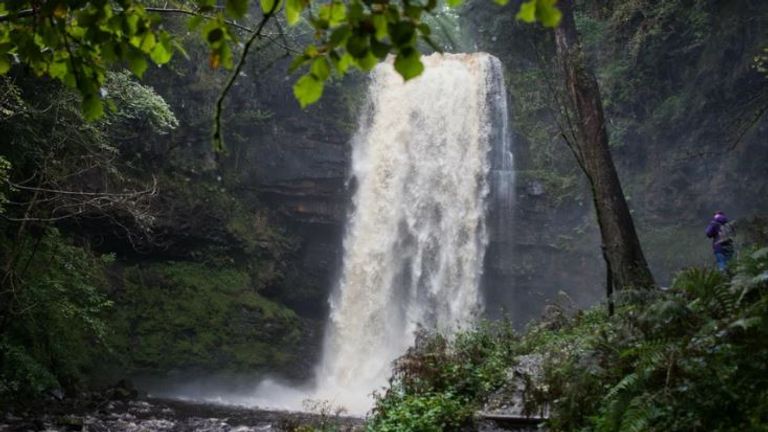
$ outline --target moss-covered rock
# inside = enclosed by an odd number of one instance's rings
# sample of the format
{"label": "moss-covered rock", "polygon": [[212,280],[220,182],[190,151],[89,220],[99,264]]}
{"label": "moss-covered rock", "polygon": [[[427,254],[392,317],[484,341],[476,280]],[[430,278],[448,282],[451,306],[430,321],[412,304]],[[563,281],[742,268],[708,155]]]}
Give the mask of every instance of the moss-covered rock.
{"label": "moss-covered rock", "polygon": [[115,294],[115,333],[113,339],[115,353],[124,360],[129,371],[163,372],[173,369],[255,371],[273,369],[277,365],[288,365],[295,359],[297,347],[301,339],[300,320],[293,311],[262,296],[254,289],[251,278],[246,272],[229,267],[210,267],[200,263],[184,262],[165,262],[123,268],[121,278],[122,286]]}

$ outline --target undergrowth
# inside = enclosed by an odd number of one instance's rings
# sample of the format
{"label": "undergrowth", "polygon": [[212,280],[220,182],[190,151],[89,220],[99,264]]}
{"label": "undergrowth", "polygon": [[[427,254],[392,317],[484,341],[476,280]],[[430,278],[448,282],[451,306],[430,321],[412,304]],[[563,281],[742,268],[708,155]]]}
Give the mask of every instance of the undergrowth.
{"label": "undergrowth", "polygon": [[506,323],[485,324],[449,339],[434,333],[419,334],[416,345],[396,362],[388,391],[378,396],[367,425],[368,431],[442,431],[461,430],[473,422],[473,415],[493,392],[501,388],[520,355],[535,354],[541,359],[542,376],[526,380],[526,411],[533,413],[549,409],[548,429],[554,431],[768,431],[768,313],[768,247],[745,253],[731,267],[730,275],[695,267],[679,273],[670,289],[623,292],[616,299],[616,313],[609,317],[603,305],[571,314],[562,311],[532,325],[521,335],[516,335]]}

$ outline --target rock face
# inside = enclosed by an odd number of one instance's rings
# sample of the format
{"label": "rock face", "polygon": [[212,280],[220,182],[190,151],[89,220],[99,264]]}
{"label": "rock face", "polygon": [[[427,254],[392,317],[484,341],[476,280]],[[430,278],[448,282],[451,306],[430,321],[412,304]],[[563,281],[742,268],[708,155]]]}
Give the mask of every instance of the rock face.
{"label": "rock face", "polygon": [[[234,150],[242,155],[238,174],[241,178],[240,187],[251,192],[274,213],[278,214],[289,231],[299,241],[291,263],[293,270],[287,273],[285,283],[271,289],[271,293],[277,295],[304,315],[324,319],[328,297],[340,265],[343,229],[350,193],[347,183],[350,159],[350,141],[357,115],[354,106],[359,105],[365,96],[364,80],[360,77],[350,77],[342,86],[329,88],[321,101],[305,110],[300,109],[292,95],[290,79],[260,87],[262,101],[273,111],[275,121],[261,132],[257,143]],[[238,169],[229,161],[231,169]]]}
{"label": "rock face", "polygon": [[518,357],[515,361],[518,365],[508,370],[505,384],[490,396],[484,405],[481,411],[476,414],[479,432],[490,432],[513,431],[518,432],[541,431],[546,430],[541,426],[548,413],[531,414],[527,413],[525,407],[525,392],[528,385],[540,379],[543,372],[541,366],[542,358],[538,355],[533,354]]}
{"label": "rock face", "polygon": [[[768,23],[768,3],[702,5],[691,9],[680,3],[666,9],[659,4],[635,9],[629,2],[582,2],[580,12],[585,49],[599,81],[607,118],[612,151],[647,259],[659,284],[666,285],[681,267],[712,264],[710,246],[702,231],[714,211],[721,210],[740,221],[768,213],[765,167],[768,162],[768,119],[764,110],[768,103],[768,79],[754,69],[752,59],[765,45],[765,37],[757,30]],[[518,177],[517,185],[515,257],[498,273],[513,280],[505,292],[489,293],[490,305],[503,304],[517,323],[538,315],[542,304],[559,298],[578,306],[593,304],[605,298],[605,278],[590,190],[546,107],[553,103],[544,88],[558,83],[541,59],[554,55],[541,34],[488,4],[474,3],[465,9],[464,23],[475,37],[476,47],[500,58],[506,67],[513,128],[520,135],[513,150]],[[683,31],[701,27],[701,33]]]}

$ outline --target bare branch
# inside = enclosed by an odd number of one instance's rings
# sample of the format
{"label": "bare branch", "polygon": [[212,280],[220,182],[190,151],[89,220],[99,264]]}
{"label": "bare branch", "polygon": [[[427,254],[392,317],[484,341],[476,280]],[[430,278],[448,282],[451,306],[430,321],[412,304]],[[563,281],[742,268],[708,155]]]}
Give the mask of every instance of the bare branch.
{"label": "bare branch", "polygon": [[[211,20],[217,19],[217,17],[205,14],[191,10],[187,9],[179,8],[165,8],[149,7],[145,7],[145,11],[160,13],[181,14],[200,17],[204,19]],[[248,27],[239,24],[233,21],[229,20],[224,20],[225,23],[233,27],[246,32],[250,33],[254,31],[254,30]]]}
{"label": "bare branch", "polygon": [[265,13],[256,29],[246,43],[238,63],[217,100],[215,105],[214,126],[213,141],[214,139],[214,148],[219,151],[223,150],[223,143],[221,131],[221,119],[223,108],[223,102],[240,73],[245,63],[249,50],[255,41],[262,38],[261,32],[267,23],[273,16],[277,9],[279,2],[275,1],[270,10]]}

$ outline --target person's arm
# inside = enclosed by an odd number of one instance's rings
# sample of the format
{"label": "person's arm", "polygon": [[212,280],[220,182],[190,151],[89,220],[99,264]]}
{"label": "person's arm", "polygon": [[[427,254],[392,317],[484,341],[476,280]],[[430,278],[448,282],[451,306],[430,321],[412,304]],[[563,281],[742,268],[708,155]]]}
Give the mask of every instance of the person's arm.
{"label": "person's arm", "polygon": [[710,223],[706,229],[706,236],[710,238],[715,238],[717,235],[719,231],[719,224],[713,221],[714,222],[710,222]]}

